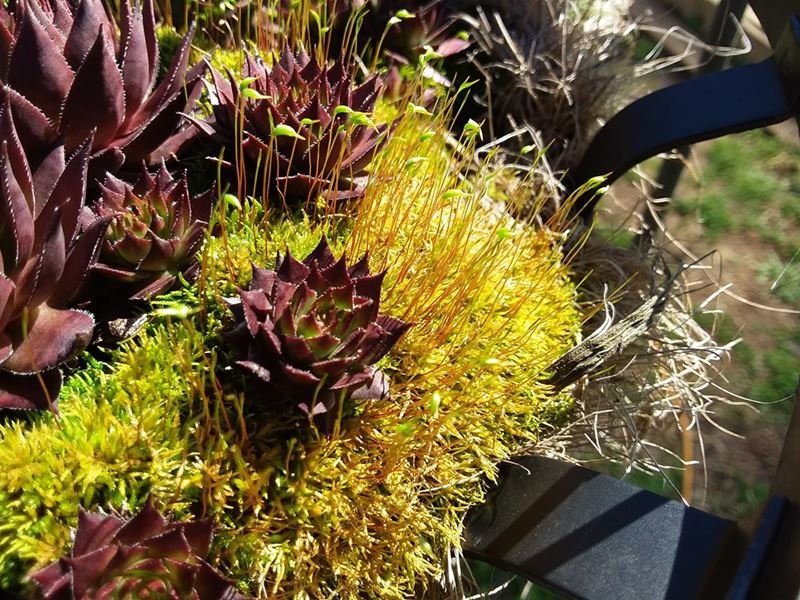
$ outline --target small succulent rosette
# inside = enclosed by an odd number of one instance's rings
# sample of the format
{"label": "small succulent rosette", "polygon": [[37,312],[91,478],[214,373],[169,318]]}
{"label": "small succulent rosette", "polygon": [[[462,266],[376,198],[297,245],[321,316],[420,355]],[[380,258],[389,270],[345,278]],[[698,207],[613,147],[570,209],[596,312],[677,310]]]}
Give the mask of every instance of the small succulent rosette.
{"label": "small succulent rosette", "polygon": [[71,308],[76,295],[84,285],[96,257],[100,239],[107,224],[107,219],[94,217],[79,228],[79,218],[84,202],[91,139],[86,139],[70,159],[65,159],[65,148],[60,145],[54,147],[37,169],[32,171],[17,132],[9,98],[6,96],[0,119],[0,176],[4,184],[0,188],[0,409],[54,409],[62,381],[58,366],[85,348],[93,336],[94,318],[89,313]]}
{"label": "small succulent rosette", "polygon": [[329,67],[321,64],[301,50],[296,55],[287,47],[271,69],[260,60],[248,54],[240,82],[230,72],[227,79],[212,69],[212,93],[213,115],[204,121],[193,120],[194,125],[225,149],[225,159],[231,167],[241,145],[248,173],[257,174],[256,190],[264,184],[266,193],[277,193],[286,204],[294,206],[316,201],[319,195],[330,201],[354,199],[364,195],[363,177],[370,162],[386,140],[391,126],[372,124],[368,116],[374,108],[379,81],[373,76],[359,86],[354,86],[345,63],[339,60]]}
{"label": "small succulent rosette", "polygon": [[[382,49],[390,60],[404,64],[416,62],[418,57],[430,49],[438,57],[445,58],[464,52],[472,43],[452,33],[455,10],[442,2],[410,2],[406,0],[382,0],[375,2],[365,17],[366,24],[361,33],[376,39],[385,32]],[[354,3],[354,9],[358,9],[358,3]]]}
{"label": "small succulent rosette", "polygon": [[163,163],[158,171],[152,174],[145,169],[136,183],[131,185],[111,175],[100,185],[101,197],[86,213],[90,220],[99,217],[111,220],[94,271],[93,283],[97,294],[104,293],[103,299],[149,299],[170,290],[180,275],[188,280],[194,277],[198,269],[197,253],[201,246],[210,220],[214,199],[213,190],[193,196],[189,192],[185,174],[176,180]]}
{"label": "small succulent rosette", "polygon": [[124,165],[135,169],[142,161],[170,155],[195,133],[192,128],[180,130],[183,112],[190,112],[202,89],[203,64],[187,69],[192,34],[185,37],[165,77],[156,85],[158,69],[158,48],[152,0],[144,0],[141,7],[134,7],[126,0],[120,6],[120,36],[101,0],[17,0],[12,11],[0,6],[0,77],[4,86],[3,94],[9,98],[22,141],[32,165],[36,167],[56,140],[63,139],[68,156],[92,133],[92,173],[100,179],[105,170],[115,171]]}
{"label": "small succulent rosette", "polygon": [[275,271],[254,267],[250,289],[240,292],[240,301],[231,305],[238,324],[225,336],[241,358],[236,364],[253,378],[248,397],[255,402],[282,406],[293,405],[324,430],[331,431],[341,419],[347,400],[383,399],[388,393],[388,378],[372,366],[389,352],[411,325],[395,318],[379,314],[380,296],[384,273],[370,274],[366,256],[348,268],[344,255],[337,261],[324,238],[312,253],[301,263],[289,253],[278,259]]}
{"label": "small succulent rosette", "polygon": [[71,553],[30,576],[38,585],[45,600],[101,600],[121,598],[172,600],[246,600],[241,594],[205,560],[212,540],[212,526],[210,521],[170,522],[148,501],[139,513],[127,521],[116,516],[89,512],[81,508]]}

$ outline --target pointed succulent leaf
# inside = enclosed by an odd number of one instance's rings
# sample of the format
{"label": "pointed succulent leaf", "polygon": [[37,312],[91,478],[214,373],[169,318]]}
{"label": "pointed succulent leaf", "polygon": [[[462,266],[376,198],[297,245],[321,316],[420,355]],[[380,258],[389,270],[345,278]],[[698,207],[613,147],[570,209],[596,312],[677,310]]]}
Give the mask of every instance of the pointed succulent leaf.
{"label": "pointed succulent leaf", "polygon": [[376,400],[383,399],[387,396],[389,389],[389,379],[382,371],[376,371],[370,381],[354,389],[352,393],[352,398],[358,400]]}
{"label": "pointed succulent leaf", "polygon": [[106,545],[89,552],[67,559],[72,577],[72,593],[75,598],[91,597],[93,593],[92,588],[93,583],[102,576],[117,555],[118,547]]}
{"label": "pointed succulent leaf", "polygon": [[374,372],[370,370],[366,370],[358,373],[346,373],[342,375],[331,385],[330,390],[335,391],[348,390],[352,392],[357,389],[368,384],[374,377]]}
{"label": "pointed succulent leaf", "polygon": [[1,141],[0,146],[0,251],[3,257],[4,270],[10,272],[23,266],[33,250],[35,239],[35,224],[31,207],[26,199],[14,173],[9,155],[7,141]]}
{"label": "pointed succulent leaf", "polygon": [[20,374],[33,374],[50,369],[84,349],[91,339],[95,320],[89,313],[77,310],[54,309],[42,304],[27,317],[28,323],[16,323],[22,341],[16,344],[13,354],[0,365],[0,369]]}
{"label": "pointed succulent leaf", "polygon": [[19,410],[57,410],[57,399],[62,383],[62,376],[58,368],[34,375],[22,375],[6,372],[0,370],[0,409]]}
{"label": "pointed succulent leaf", "polygon": [[82,0],[77,5],[64,47],[64,56],[74,71],[78,71],[97,40],[99,31],[106,26],[110,32],[111,24],[108,20],[104,9],[100,0]]}
{"label": "pointed succulent leaf", "polygon": [[49,226],[45,222],[45,227],[49,229],[42,236],[43,238],[32,256],[19,274],[19,286],[20,294],[26,298],[27,307],[32,308],[48,300],[53,294],[56,284],[62,276],[66,261],[66,245],[63,228],[61,221],[62,211],[58,210],[53,213]]}
{"label": "pointed succulent leaf", "polygon": [[38,161],[48,153],[58,138],[58,132],[51,122],[42,110],[14,89],[7,87],[3,91],[11,104],[14,121],[21,142],[31,165],[38,165]]}
{"label": "pointed succulent leaf", "polygon": [[187,71],[191,45],[197,24],[193,24],[176,51],[167,73],[141,109],[145,119],[149,119],[150,115],[155,114],[158,108],[166,103],[180,91],[185,82],[184,76]]}
{"label": "pointed succulent leaf", "polygon": [[68,305],[74,303],[75,298],[79,297],[91,274],[90,268],[94,265],[99,254],[103,237],[111,218],[106,216],[94,220],[84,226],[78,239],[74,242],[67,255],[62,275],[53,291],[53,301],[55,305]]}
{"label": "pointed succulent leaf", "polygon": [[165,293],[174,287],[178,277],[168,273],[165,273],[136,292],[131,297],[132,300],[144,300],[148,301],[155,297]]}
{"label": "pointed succulent leaf", "polygon": [[68,600],[71,596],[72,579],[69,574],[64,574],[61,566],[57,563],[53,563],[46,568],[39,571],[31,577],[40,587],[44,596],[56,599],[64,598]]}
{"label": "pointed succulent leaf", "polygon": [[[47,205],[47,202],[50,197],[55,197],[52,193],[59,179],[62,175],[66,165],[65,156],[65,152],[63,144],[57,144],[52,149],[43,159],[39,164],[33,174],[33,184],[35,192],[35,216],[38,217]],[[50,206],[50,210],[55,209],[55,202]]]}
{"label": "pointed succulent leaf", "polygon": [[0,138],[6,142],[7,146],[8,161],[17,183],[34,216],[38,212],[33,193],[33,179],[25,153],[19,138],[13,117],[10,99],[7,94],[0,118]]}
{"label": "pointed succulent leaf", "polygon": [[271,382],[271,375],[270,371],[260,364],[254,361],[237,361],[236,364],[245,371],[250,373],[265,383]]}
{"label": "pointed succulent leaf", "polygon": [[5,80],[5,76],[8,69],[8,64],[9,58],[14,42],[14,38],[12,32],[6,24],[3,19],[0,19],[0,80]]}
{"label": "pointed succulent leaf", "polygon": [[122,4],[121,35],[123,44],[122,51],[121,68],[124,85],[126,123],[141,105],[150,89],[151,81],[151,67],[142,9],[138,7],[131,9],[130,0],[125,0]]}
{"label": "pointed succulent leaf", "polygon": [[[60,167],[61,172],[54,178],[54,184],[37,217],[37,222],[46,223],[57,209],[61,212],[61,221],[64,237],[67,243],[71,243],[78,228],[78,220],[84,205],[87,187],[87,175],[92,143],[92,137],[83,140],[65,165],[61,160],[65,152],[60,150],[53,166],[54,170],[46,174],[52,178]],[[40,180],[44,187],[49,187],[49,180]]]}
{"label": "pointed succulent leaf", "polygon": [[[16,287],[13,281],[0,270],[0,332],[2,332],[13,314],[12,310],[11,301]],[[8,339],[7,335],[0,333],[0,346],[4,349],[10,344],[10,340]],[[0,350],[0,363],[7,358],[8,354],[4,354],[4,350]]]}
{"label": "pointed succulent leaf", "polygon": [[113,538],[124,522],[116,516],[88,512],[83,507],[79,507],[78,526],[73,545],[73,553],[77,555],[83,555],[98,547],[106,546]]}
{"label": "pointed succulent leaf", "polygon": [[35,105],[53,122],[58,122],[61,108],[74,79],[74,74],[67,61],[31,11],[25,11],[19,29],[9,63],[7,78],[7,84],[23,96],[31,103]]}
{"label": "pointed succulent leaf", "polygon": [[[94,144],[98,147],[103,147],[114,139],[125,116],[125,105],[122,76],[117,66],[110,43],[103,28],[101,28],[92,47],[79,68],[66,100],[61,119],[62,128],[64,132],[67,151],[70,152],[94,132]],[[83,0],[83,5],[92,0]]]}
{"label": "pointed succulent leaf", "polygon": [[156,159],[154,154],[161,154],[163,159],[170,158],[166,149],[175,146],[176,150],[194,135],[194,130],[190,134],[185,130],[165,139],[164,131],[174,131],[184,117],[187,106],[194,106],[202,91],[202,77],[204,65],[200,64],[186,74],[185,85],[180,87],[174,94],[163,101],[152,111],[146,108],[140,111],[125,124],[123,130],[127,131],[133,124],[137,125],[130,134],[119,140],[120,146],[124,151],[128,163],[146,161],[152,164]]}

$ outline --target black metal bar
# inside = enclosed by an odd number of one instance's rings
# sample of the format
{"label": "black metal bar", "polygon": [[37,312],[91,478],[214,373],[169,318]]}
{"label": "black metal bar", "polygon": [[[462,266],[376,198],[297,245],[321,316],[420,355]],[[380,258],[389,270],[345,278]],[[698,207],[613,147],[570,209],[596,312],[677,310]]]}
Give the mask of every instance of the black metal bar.
{"label": "black metal bar", "polygon": [[[780,122],[797,114],[800,97],[788,97],[778,67],[772,58],[756,64],[742,66],[692,79],[657,91],[633,103],[612,118],[598,133],[590,145],[581,164],[569,175],[573,190],[596,175],[607,175],[607,183],[612,182],[634,166],[648,158],[680,146]],[[599,197],[593,195],[577,205],[578,213],[585,216],[591,213]]]}
{"label": "black metal bar", "polygon": [[[646,159],[665,151],[728,134],[766,126],[800,115],[800,19],[789,11],[800,10],[800,0],[787,0],[773,3],[752,2],[775,48],[775,57],[757,64],[739,67],[698,77],[657,91],[633,103],[612,118],[596,135],[580,163],[567,177],[568,190],[573,191],[593,177],[605,174],[611,183],[629,169]],[[588,194],[575,202],[576,211],[588,221],[599,196]],[[782,35],[777,35],[777,18],[781,19]]]}
{"label": "black metal bar", "polygon": [[[487,504],[471,514],[465,536],[464,551],[466,556],[482,560],[502,569],[525,577],[573,598],[613,598],[620,600],[660,599],[681,600],[705,596],[709,589],[707,577],[727,553],[739,548],[734,542],[738,532],[734,523],[640,489],[612,477],[550,459],[527,455],[505,466],[500,485]],[[719,584],[723,577],[719,577],[712,583]]]}
{"label": "black metal bar", "polygon": [[750,4],[759,20],[761,25],[769,40],[772,47],[775,48],[783,36],[787,21],[789,21],[793,15],[800,13],[800,0],[750,0]]}
{"label": "black metal bar", "polygon": [[754,584],[760,598],[797,598],[800,594],[800,388],[795,396],[794,408],[775,476],[773,480],[772,495],[786,497],[786,502],[774,542],[770,546]]}
{"label": "black metal bar", "polygon": [[[657,228],[654,211],[663,212],[668,204],[667,200],[672,198],[684,169],[684,160],[688,159],[692,148],[686,144],[676,149],[680,159],[665,159],[661,163],[654,188],[649,191],[654,204],[645,208],[642,225],[642,233],[634,240],[637,247],[644,249],[651,245],[653,233]],[[749,0],[722,0],[717,7],[709,33],[706,37],[710,44],[719,47],[726,47],[732,44],[738,30],[734,22],[741,22]],[[723,70],[728,59],[718,52],[705,51],[700,69],[703,74]]]}
{"label": "black metal bar", "polygon": [[754,583],[757,575],[764,565],[765,558],[781,524],[787,504],[786,498],[779,496],[771,498],[764,510],[760,520],[758,529],[753,537],[744,560],[741,565],[726,600],[747,600],[757,591]]}

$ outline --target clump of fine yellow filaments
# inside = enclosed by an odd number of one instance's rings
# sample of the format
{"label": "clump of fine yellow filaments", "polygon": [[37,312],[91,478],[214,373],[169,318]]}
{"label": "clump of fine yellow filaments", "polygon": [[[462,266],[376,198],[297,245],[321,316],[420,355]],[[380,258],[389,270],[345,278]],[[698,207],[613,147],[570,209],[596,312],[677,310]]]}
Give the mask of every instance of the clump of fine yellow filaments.
{"label": "clump of fine yellow filaments", "polygon": [[[419,598],[442,571],[446,551],[459,545],[465,511],[482,501],[485,477],[493,476],[497,462],[533,443],[542,425],[559,420],[570,399],[540,384],[543,370],[573,343],[581,321],[555,236],[510,222],[484,199],[492,184],[490,171],[461,180],[466,167],[447,149],[439,123],[414,115],[402,118],[392,141],[374,162],[366,196],[344,217],[332,209],[320,220],[268,216],[258,202],[245,202],[242,210],[219,206],[220,235],[209,240],[202,254],[199,282],[173,299],[189,307],[183,318],[157,317],[106,366],[87,372],[85,383],[73,382],[61,399],[65,427],[48,418],[25,443],[56,436],[66,455],[94,456],[103,438],[101,424],[94,420],[98,406],[119,415],[120,427],[132,441],[123,461],[114,455],[108,464],[83,458],[72,465],[74,482],[92,478],[108,482],[90,499],[73,485],[58,498],[36,485],[42,474],[29,466],[7,469],[20,453],[0,452],[0,512],[11,522],[25,522],[32,507],[65,505],[47,531],[32,527],[11,546],[0,545],[6,557],[41,562],[65,553],[77,505],[136,510],[151,490],[163,510],[183,519],[189,512],[213,518],[218,526],[210,560],[247,593],[261,598]],[[240,388],[225,370],[226,350],[218,334],[231,324],[223,299],[248,282],[251,262],[271,268],[277,250],[303,258],[325,234],[337,255],[345,251],[352,261],[369,251],[371,271],[387,270],[381,312],[415,324],[379,367],[391,378],[391,397],[359,406],[335,436],[316,435],[306,427],[287,430],[287,416],[268,408],[247,406]],[[8,446],[16,430],[0,427],[0,444]],[[138,443],[148,452],[139,459]]]}
{"label": "clump of fine yellow filaments", "polygon": [[458,174],[464,167],[454,161],[432,123],[412,117],[403,120],[392,142],[375,164],[366,197],[359,203],[349,231],[338,236],[327,227],[273,228],[267,246],[310,249],[324,230],[339,252],[342,248],[352,260],[368,251],[373,272],[387,269],[381,312],[415,323],[381,367],[391,378],[391,399],[366,403],[337,436],[293,440],[290,447],[270,450],[276,473],[262,512],[231,534],[228,561],[250,575],[262,595],[283,597],[416,598],[441,570],[447,549],[459,546],[465,511],[482,500],[486,476],[493,477],[497,462],[533,443],[542,424],[557,420],[569,403],[567,395],[555,394],[540,382],[543,370],[575,341],[581,318],[554,235],[516,224],[493,211],[483,194],[491,187],[490,176],[460,186]]}

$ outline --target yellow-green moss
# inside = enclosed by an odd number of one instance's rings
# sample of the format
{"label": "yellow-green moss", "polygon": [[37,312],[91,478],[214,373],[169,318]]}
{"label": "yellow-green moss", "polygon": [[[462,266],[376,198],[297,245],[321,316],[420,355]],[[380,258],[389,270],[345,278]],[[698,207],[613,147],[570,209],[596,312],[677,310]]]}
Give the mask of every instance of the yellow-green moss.
{"label": "yellow-green moss", "polygon": [[[203,249],[201,275],[194,287],[157,302],[155,320],[104,364],[92,361],[69,382],[60,400],[62,417],[39,416],[32,425],[20,423],[0,427],[0,585],[18,584],[24,568],[43,564],[65,551],[78,506],[135,509],[151,493],[163,508],[181,518],[193,514],[213,517],[219,526],[212,559],[247,592],[269,598],[417,598],[441,570],[446,550],[459,545],[464,512],[483,499],[483,478],[494,476],[497,461],[533,442],[542,423],[551,422],[570,401],[539,382],[546,366],[573,343],[580,320],[555,237],[515,224],[498,214],[484,193],[492,187],[489,173],[460,182],[468,158],[453,158],[438,122],[412,115],[404,118],[393,141],[373,167],[367,195],[357,206],[318,217],[267,215],[260,202],[244,199],[241,210],[223,202],[216,217],[220,232]],[[324,437],[305,427],[287,427],[287,416],[243,402],[243,378],[227,364],[229,353],[218,334],[230,324],[224,300],[249,282],[251,262],[272,267],[275,253],[289,248],[297,257],[304,257],[325,233],[337,253],[344,251],[354,258],[368,251],[373,271],[388,269],[382,312],[414,322],[414,327],[381,366],[392,379],[392,398],[361,405],[337,437]]]}
{"label": "yellow-green moss", "polygon": [[287,246],[302,258],[325,232],[337,252],[343,247],[352,258],[369,251],[373,270],[388,269],[383,311],[416,323],[397,350],[381,366],[393,379],[391,400],[366,404],[338,438],[325,438],[302,431],[288,439],[280,415],[255,417],[243,433],[211,453],[201,452],[203,464],[225,485],[215,487],[215,503],[225,504],[220,558],[235,578],[250,578],[253,592],[262,597],[414,598],[440,570],[446,550],[459,544],[464,511],[482,500],[484,476],[493,477],[497,461],[533,442],[542,424],[554,421],[569,404],[567,395],[555,395],[538,381],[543,369],[574,342],[580,319],[555,238],[494,215],[482,193],[490,188],[490,177],[459,186],[455,164],[435,123],[409,117],[374,169],[367,195],[346,228],[333,219],[321,223],[301,218],[269,221],[253,203],[226,225],[228,240],[216,239],[208,249],[208,285],[223,296],[249,281],[249,260],[272,266],[275,252]]}
{"label": "yellow-green moss", "polygon": [[185,343],[175,346],[165,324],[159,324],[136,343],[129,344],[114,354],[114,371],[91,359],[83,370],[71,377],[60,397],[60,418],[49,414],[36,415],[31,423],[12,421],[0,426],[0,589],[12,589],[20,583],[20,576],[29,567],[42,566],[65,553],[69,548],[70,528],[77,523],[77,506],[112,508],[122,510],[139,508],[149,494],[170,503],[172,509],[185,510],[189,503],[181,489],[190,487],[196,476],[186,462],[185,437],[179,413],[190,383],[185,376],[185,361],[194,354],[203,352],[200,337],[181,336]]}

